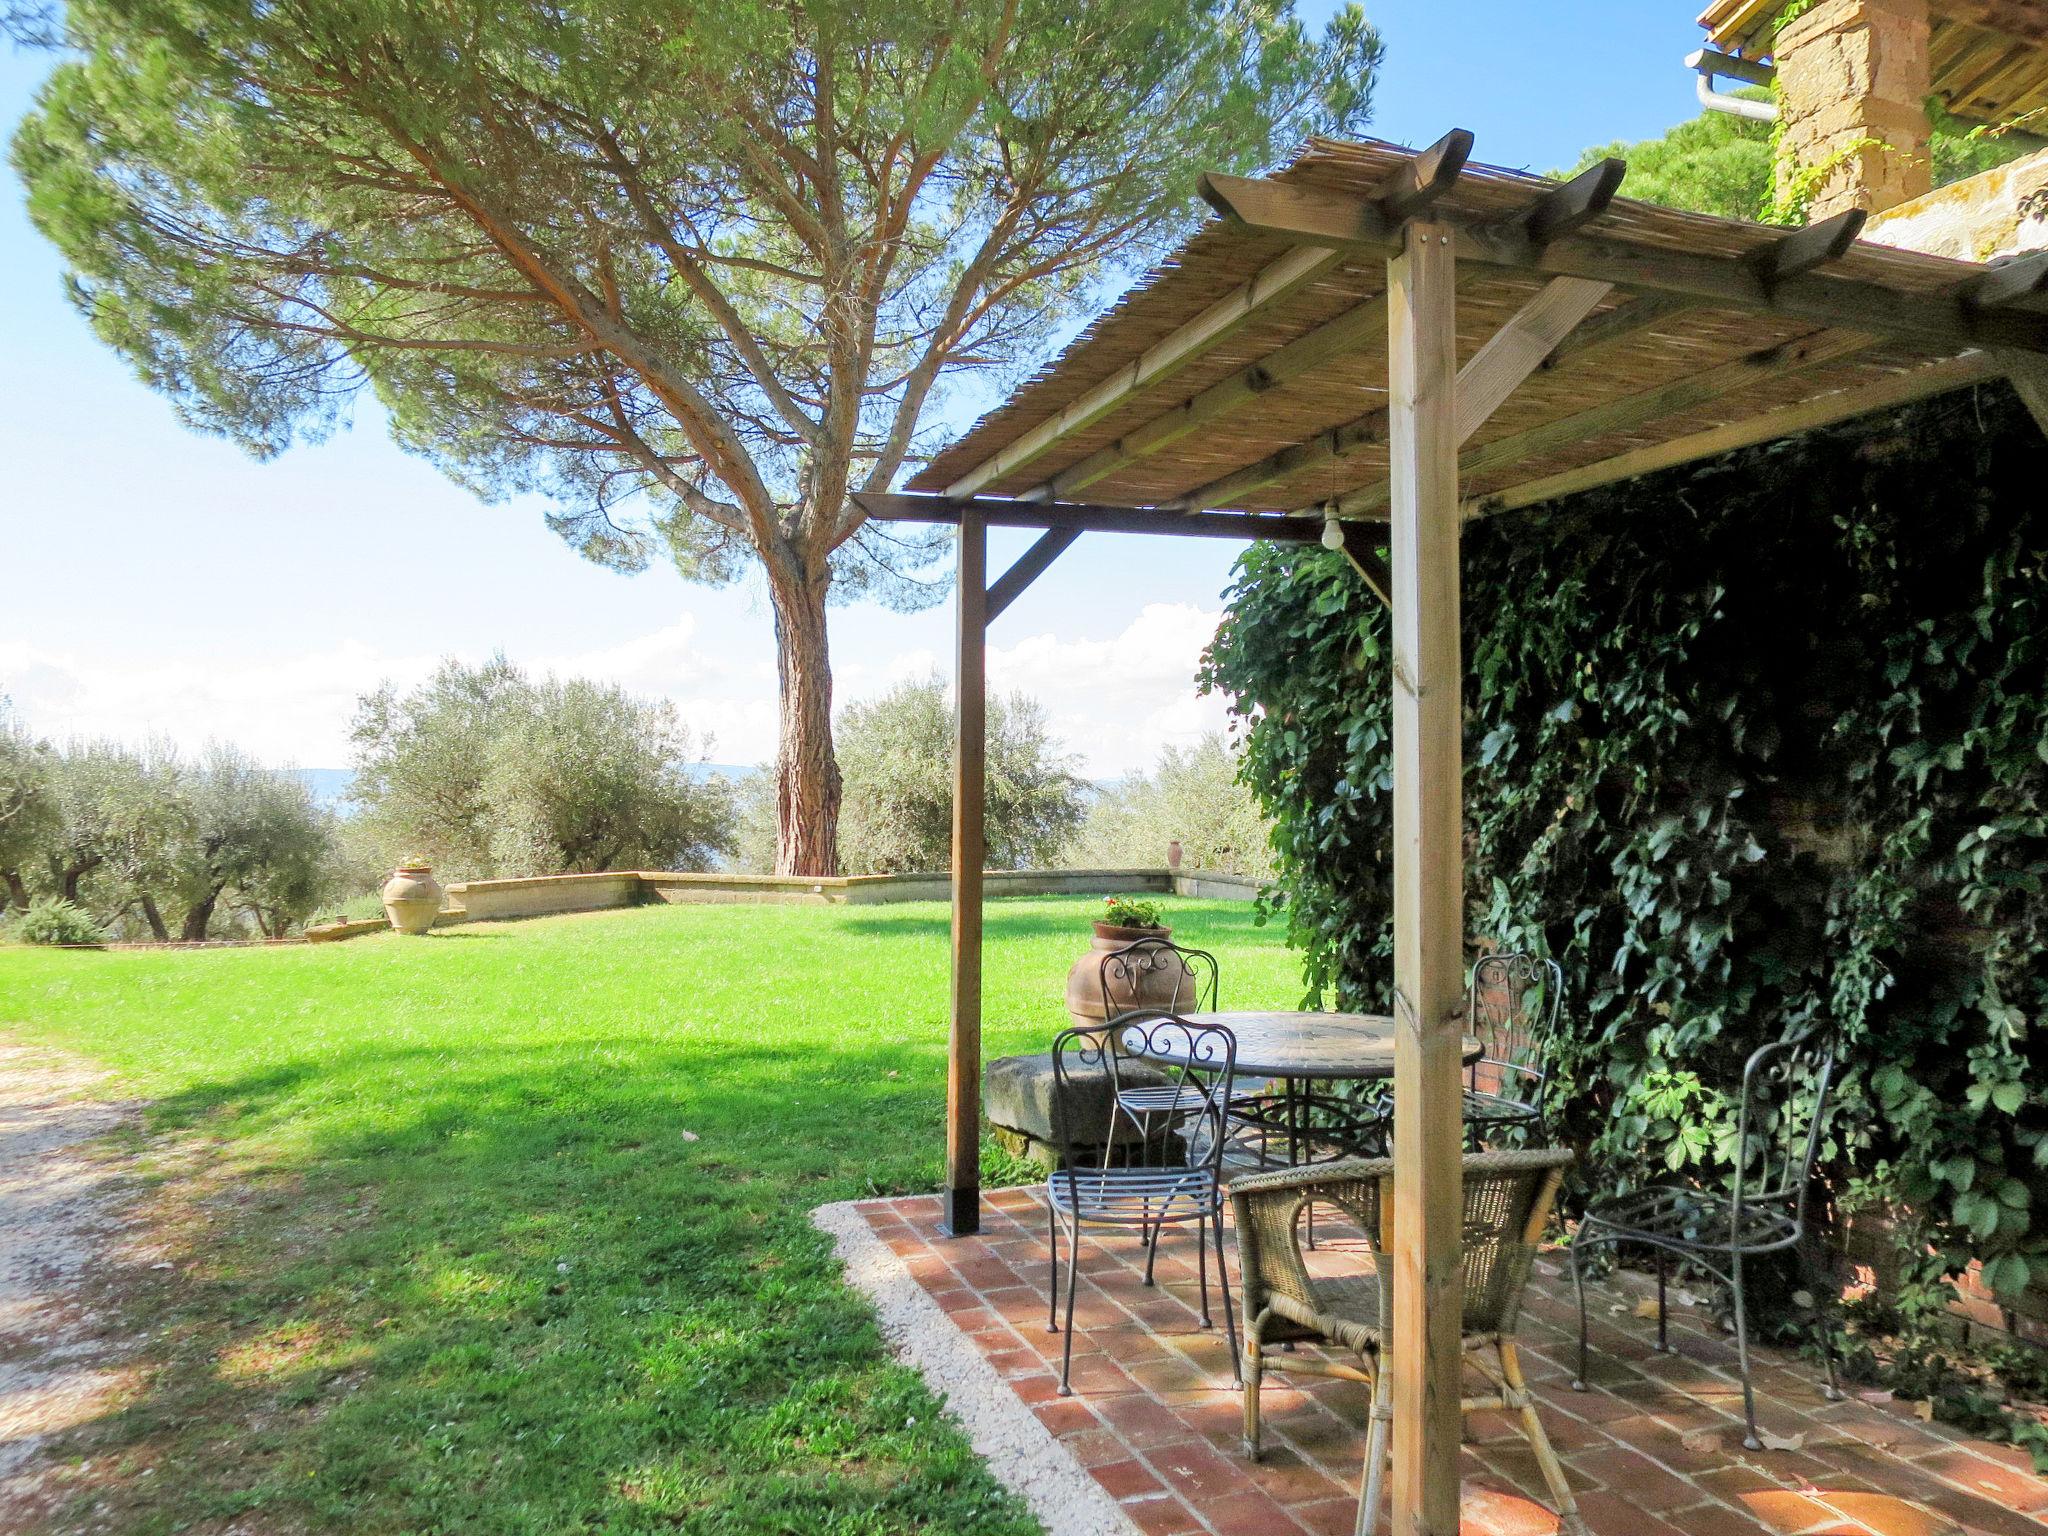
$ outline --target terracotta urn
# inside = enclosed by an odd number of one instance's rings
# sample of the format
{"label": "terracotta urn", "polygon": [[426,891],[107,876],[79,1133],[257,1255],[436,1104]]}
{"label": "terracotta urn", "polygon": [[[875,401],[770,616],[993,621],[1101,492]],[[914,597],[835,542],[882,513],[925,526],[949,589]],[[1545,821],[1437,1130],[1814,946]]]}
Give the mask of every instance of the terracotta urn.
{"label": "terracotta urn", "polygon": [[1108,1017],[1140,1007],[1173,1008],[1177,999],[1184,1008],[1195,992],[1195,978],[1183,959],[1170,951],[1144,955],[1121,975],[1112,967],[1109,1004],[1105,1005],[1103,965],[1104,957],[1143,938],[1170,938],[1170,927],[1126,927],[1098,921],[1093,924],[1094,936],[1090,949],[1074,963],[1067,978],[1066,1008],[1075,1026],[1101,1025]]}
{"label": "terracotta urn", "polygon": [[1170,870],[1177,872],[1181,869],[1183,861],[1183,849],[1181,841],[1175,838],[1169,842],[1167,853],[1167,862]]}
{"label": "terracotta urn", "polygon": [[423,862],[411,862],[400,866],[382,888],[381,896],[391,927],[402,934],[422,935],[432,930],[443,903],[443,888],[433,875],[430,866]]}

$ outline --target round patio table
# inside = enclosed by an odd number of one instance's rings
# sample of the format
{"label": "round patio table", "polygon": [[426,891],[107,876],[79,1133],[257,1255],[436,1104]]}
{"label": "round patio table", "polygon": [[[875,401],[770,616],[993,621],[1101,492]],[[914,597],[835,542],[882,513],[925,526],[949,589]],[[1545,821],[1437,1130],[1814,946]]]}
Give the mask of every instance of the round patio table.
{"label": "round patio table", "polygon": [[[1330,1092],[1330,1084],[1391,1079],[1395,1069],[1395,1020],[1383,1015],[1297,1011],[1220,1011],[1181,1015],[1192,1027],[1223,1026],[1236,1038],[1235,1070],[1238,1076],[1278,1080],[1280,1095],[1233,1096],[1229,1118],[1257,1142],[1255,1157],[1261,1164],[1293,1166],[1323,1157],[1386,1156],[1384,1109]],[[1185,1050],[1175,1052],[1163,1037],[1158,1048],[1141,1053],[1168,1066],[1187,1067]],[[1482,1056],[1481,1043],[1469,1035],[1462,1040],[1464,1062],[1471,1064]],[[1285,1147],[1284,1158],[1274,1155],[1275,1139]]]}

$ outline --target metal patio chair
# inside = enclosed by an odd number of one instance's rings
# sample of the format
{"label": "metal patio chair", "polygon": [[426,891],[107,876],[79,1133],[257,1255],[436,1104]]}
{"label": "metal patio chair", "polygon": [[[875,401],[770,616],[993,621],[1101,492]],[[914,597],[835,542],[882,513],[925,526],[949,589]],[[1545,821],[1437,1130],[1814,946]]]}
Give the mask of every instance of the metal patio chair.
{"label": "metal patio chair", "polygon": [[[1252,1460],[1260,1458],[1260,1384],[1266,1369],[1329,1376],[1368,1384],[1373,1396],[1356,1532],[1370,1536],[1376,1523],[1394,1416],[1379,1352],[1392,1329],[1394,1168],[1392,1159],[1362,1159],[1302,1167],[1234,1180],[1231,1190],[1244,1303],[1244,1444]],[[1524,1378],[1515,1337],[1524,1289],[1563,1174],[1574,1156],[1567,1148],[1472,1153],[1463,1157],[1462,1335],[1468,1359],[1496,1390],[1487,1396],[1461,1398],[1462,1412],[1516,1412],[1559,1512],[1561,1530],[1585,1536],[1576,1501],[1548,1439]],[[1302,1229],[1311,1204],[1336,1208],[1354,1223],[1369,1249],[1363,1272],[1335,1276],[1313,1274],[1303,1256]],[[1359,1365],[1284,1351],[1303,1341],[1356,1355]]]}
{"label": "metal patio chair", "polygon": [[1468,1145],[1477,1150],[1502,1130],[1520,1129],[1540,1139],[1546,1120],[1545,1095],[1563,988],[1562,970],[1557,962],[1526,953],[1508,952],[1484,955],[1473,967],[1468,996],[1468,1033],[1480,1041],[1482,1056],[1470,1066],[1462,1104]]}
{"label": "metal patio chair", "polygon": [[[1135,1228],[1146,1249],[1145,1280],[1150,1283],[1158,1242],[1165,1226],[1196,1225],[1202,1327],[1214,1327],[1209,1305],[1208,1250],[1213,1238],[1225,1324],[1229,1337],[1234,1380],[1237,1376],[1237,1337],[1225,1259],[1221,1170],[1237,1042],[1227,1027],[1194,1024],[1172,1015],[1156,1015],[1061,1031],[1053,1043],[1055,1124],[1064,1164],[1048,1178],[1049,1301],[1048,1332],[1059,1332],[1059,1232],[1068,1236],[1065,1333],[1059,1394],[1068,1396],[1081,1229],[1090,1225]],[[1162,1093],[1172,1096],[1133,1115],[1117,1090],[1121,1062],[1165,1056],[1175,1059]],[[1109,1119],[1100,1165],[1080,1167],[1079,1148],[1094,1145],[1085,1127],[1068,1124],[1069,1108],[1091,1100],[1107,1103]],[[1118,1164],[1120,1119],[1137,1128],[1139,1143],[1137,1161]],[[1098,1094],[1105,1077],[1111,1093]]]}
{"label": "metal patio chair", "polygon": [[[1100,965],[1102,995],[1109,1023],[1168,1015],[1211,1012],[1218,1007],[1218,962],[1212,953],[1148,936],[1105,954]],[[1184,1114],[1177,1086],[1119,1085],[1116,1100],[1133,1117]],[[1232,1102],[1258,1097],[1264,1086],[1233,1081],[1227,1092]]]}
{"label": "metal patio chair", "polygon": [[1792,1249],[1807,1269],[1826,1372],[1825,1398],[1840,1397],[1827,1307],[1824,1266],[1809,1249],[1808,1204],[1835,1056],[1815,1029],[1760,1047],[1746,1062],[1738,1117],[1735,1168],[1726,1190],[1654,1185],[1593,1204],[1584,1216],[1570,1248],[1570,1263],[1579,1307],[1579,1362],[1573,1389],[1585,1391],[1589,1340],[1581,1250],[1630,1244],[1651,1247],[1657,1263],[1657,1350],[1670,1353],[1666,1323],[1667,1272],[1671,1255],[1707,1271],[1730,1288],[1743,1393],[1747,1450],[1760,1450],[1750,1365],[1743,1271],[1747,1259]]}

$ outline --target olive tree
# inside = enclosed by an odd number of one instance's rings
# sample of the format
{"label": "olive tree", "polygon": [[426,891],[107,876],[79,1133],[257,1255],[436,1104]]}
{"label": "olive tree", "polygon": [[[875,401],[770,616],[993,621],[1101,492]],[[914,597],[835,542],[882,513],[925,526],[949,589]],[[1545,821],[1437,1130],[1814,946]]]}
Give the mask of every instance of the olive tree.
{"label": "olive tree", "polygon": [[53,781],[52,752],[47,743],[37,739],[10,716],[4,699],[0,699],[0,910],[9,907],[25,910],[32,902],[26,879],[39,853],[54,836],[58,823]]}
{"label": "olive tree", "polygon": [[839,807],[825,605],[835,593],[921,604],[942,589],[922,576],[943,541],[870,528],[848,493],[887,487],[920,453],[952,379],[1026,363],[1091,296],[1094,277],[1166,248],[1188,223],[1197,172],[1255,169],[1307,133],[1364,121],[1380,44],[1354,4],[1311,37],[1284,0],[778,0],[453,0],[431,7],[316,0],[66,0],[43,26],[67,51],[15,136],[31,217],[69,262],[71,290],[97,330],[194,423],[265,455],[332,428],[357,389],[374,389],[398,440],[487,497],[538,490],[559,533],[593,559],[629,568],[665,557],[688,578],[722,583],[757,565],[774,615],[781,707],[775,786],[781,870],[832,874]]}
{"label": "olive tree", "polygon": [[389,685],[360,700],[354,727],[355,777],[350,794],[362,810],[349,841],[382,846],[384,860],[421,854],[458,877],[518,876],[625,868],[705,869],[732,846],[734,809],[727,786],[691,773],[705,753],[666,701],[639,699],[613,685],[578,679],[533,679],[498,656],[477,667],[446,661],[424,685],[402,694]]}
{"label": "olive tree", "polygon": [[182,776],[181,807],[187,822],[169,857],[170,883],[182,910],[179,937],[190,942],[207,939],[221,908],[247,913],[262,933],[277,938],[312,911],[322,895],[332,842],[331,817],[315,801],[308,786],[296,776],[263,767],[235,748],[214,744]]}
{"label": "olive tree", "polygon": [[1151,771],[1135,773],[1104,789],[1088,809],[1087,818],[1067,856],[1070,863],[1108,867],[1156,866],[1166,862],[1170,842],[1179,841],[1190,868],[1255,878],[1271,875],[1270,826],[1248,787],[1240,780],[1240,756],[1221,733],[1211,732],[1190,747],[1165,746]]}
{"label": "olive tree", "polygon": [[[953,795],[954,712],[945,682],[934,678],[902,684],[872,701],[847,706],[840,720],[840,737],[847,784],[842,839],[848,868],[856,872],[901,873],[944,869],[950,866]],[[1053,738],[1043,705],[1020,693],[990,696],[987,709],[986,838],[988,864],[997,868],[1025,868],[1053,864],[1082,821],[1086,785],[1073,773],[1073,760]]]}

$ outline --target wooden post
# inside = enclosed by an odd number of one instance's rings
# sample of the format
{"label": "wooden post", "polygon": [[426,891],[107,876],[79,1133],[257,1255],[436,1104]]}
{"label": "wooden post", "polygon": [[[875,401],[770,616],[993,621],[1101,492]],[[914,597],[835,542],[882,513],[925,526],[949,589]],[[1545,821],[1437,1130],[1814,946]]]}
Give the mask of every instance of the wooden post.
{"label": "wooden post", "polygon": [[1392,634],[1393,638],[1395,1012],[1396,1016],[1394,1325],[1389,1364],[1394,1415],[1392,1485],[1394,1536],[1457,1536],[1460,1519],[1462,1028],[1463,956],[1460,595],[1454,233],[1444,225],[1410,223],[1403,251],[1389,262]]}
{"label": "wooden post", "polygon": [[986,521],[980,513],[964,508],[958,521],[956,715],[952,847],[952,946],[947,1109],[947,1164],[942,1227],[953,1237],[969,1236],[979,1231],[979,1095],[981,1064],[982,949],[985,824],[987,564]]}

